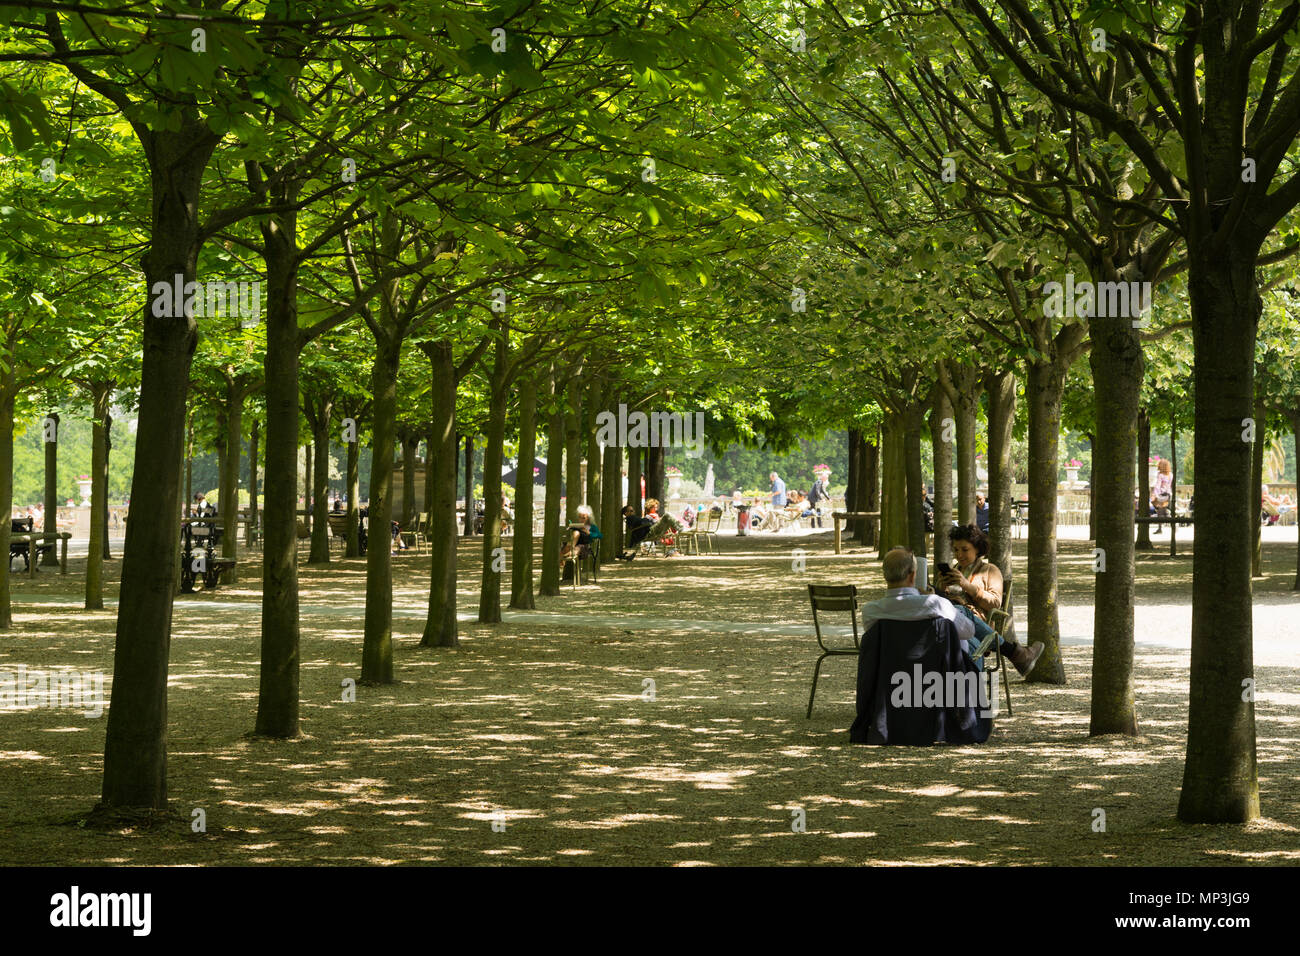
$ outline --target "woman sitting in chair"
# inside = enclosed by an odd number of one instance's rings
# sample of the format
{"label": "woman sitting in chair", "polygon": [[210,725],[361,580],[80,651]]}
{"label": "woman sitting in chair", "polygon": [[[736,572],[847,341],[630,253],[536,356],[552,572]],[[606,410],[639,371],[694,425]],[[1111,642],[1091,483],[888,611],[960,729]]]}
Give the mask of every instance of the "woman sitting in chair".
{"label": "woman sitting in chair", "polygon": [[[986,559],[988,547],[987,536],[973,524],[951,527],[948,534],[952,547],[955,565],[938,577],[939,593],[957,605],[958,611],[971,617],[976,627],[976,641],[982,641],[992,630],[989,626],[990,613],[1002,607],[1004,584],[1001,570]],[[1038,641],[1028,648],[998,636],[1003,655],[1010,660],[1023,677],[1031,671],[1044,650],[1044,645]]]}
{"label": "woman sitting in chair", "polygon": [[572,552],[576,551],[579,558],[583,557],[590,553],[590,545],[593,540],[601,540],[603,536],[599,529],[593,522],[593,512],[589,505],[582,505],[578,507],[579,524],[570,526],[571,536],[562,549],[561,554],[561,561],[567,559]]}

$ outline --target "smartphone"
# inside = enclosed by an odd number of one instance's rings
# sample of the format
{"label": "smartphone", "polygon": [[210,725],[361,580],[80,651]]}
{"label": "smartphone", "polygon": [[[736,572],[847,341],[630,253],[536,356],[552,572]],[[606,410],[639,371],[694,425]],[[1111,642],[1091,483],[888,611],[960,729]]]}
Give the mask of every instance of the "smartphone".
{"label": "smartphone", "polygon": [[939,573],[942,574],[947,574],[951,572],[951,566],[945,562],[937,562],[936,566]]}

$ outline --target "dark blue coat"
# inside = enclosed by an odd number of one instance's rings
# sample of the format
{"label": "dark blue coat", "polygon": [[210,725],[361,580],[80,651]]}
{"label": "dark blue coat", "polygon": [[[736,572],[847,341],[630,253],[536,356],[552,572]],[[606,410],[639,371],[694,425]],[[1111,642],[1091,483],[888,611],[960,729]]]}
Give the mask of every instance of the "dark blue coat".
{"label": "dark blue coat", "polygon": [[[967,744],[985,742],[993,728],[991,716],[980,716],[991,708],[980,707],[983,693],[980,675],[958,637],[952,623],[940,617],[921,621],[875,621],[863,637],[859,659],[857,691],[857,717],[850,730],[850,742],[871,744],[928,745],[935,743]],[[942,678],[938,695],[926,693],[927,686]]]}

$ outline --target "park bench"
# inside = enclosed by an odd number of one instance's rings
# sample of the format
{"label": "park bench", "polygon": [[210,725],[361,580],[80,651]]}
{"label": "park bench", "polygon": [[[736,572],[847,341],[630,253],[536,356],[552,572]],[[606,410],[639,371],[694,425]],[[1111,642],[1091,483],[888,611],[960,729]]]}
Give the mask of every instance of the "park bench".
{"label": "park bench", "polygon": [[34,576],[43,556],[54,551],[62,540],[61,573],[67,573],[67,547],[71,534],[67,532],[39,532],[34,530],[34,519],[30,517],[11,520],[11,538],[9,550],[9,559],[12,565],[13,557],[22,556],[25,563],[25,570],[30,576]]}
{"label": "park bench", "polygon": [[181,593],[194,593],[194,585],[201,575],[205,590],[215,589],[220,583],[220,575],[234,568],[236,564],[235,559],[218,558],[215,549],[220,542],[222,529],[218,520],[210,517],[185,519],[182,523],[182,539],[183,543],[181,573]]}
{"label": "park bench", "polygon": [[834,552],[839,555],[842,551],[842,524],[850,519],[865,519],[879,521],[881,516],[880,511],[866,512],[860,512],[834,511],[832,515],[834,531]]}
{"label": "park bench", "polygon": [[1158,515],[1154,516],[1135,517],[1135,524],[1150,525],[1157,525],[1166,524],[1170,525],[1170,557],[1177,557],[1176,544],[1176,534],[1178,526],[1193,526],[1195,518],[1191,516],[1179,515]]}

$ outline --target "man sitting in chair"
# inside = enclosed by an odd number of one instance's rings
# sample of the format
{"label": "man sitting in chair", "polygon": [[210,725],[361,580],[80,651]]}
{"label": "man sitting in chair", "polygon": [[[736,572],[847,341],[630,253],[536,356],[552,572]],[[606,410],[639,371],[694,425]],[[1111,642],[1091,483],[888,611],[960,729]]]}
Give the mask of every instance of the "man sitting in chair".
{"label": "man sitting in chair", "polygon": [[970,616],[959,613],[951,602],[934,593],[921,594],[916,585],[917,562],[912,550],[897,546],[886,554],[883,563],[883,571],[888,591],[885,597],[862,606],[862,625],[865,632],[876,620],[915,621],[943,618],[953,623],[958,638],[971,650],[978,644],[976,625]]}
{"label": "man sitting in chair", "polygon": [[862,622],[866,635],[859,654],[856,719],[850,730],[850,740],[855,743],[916,745],[978,743],[986,740],[991,730],[991,713],[968,648],[976,636],[976,624],[938,594],[921,594],[916,587],[917,561],[912,551],[898,546],[887,553],[882,567],[889,590],[885,597],[862,606]]}

